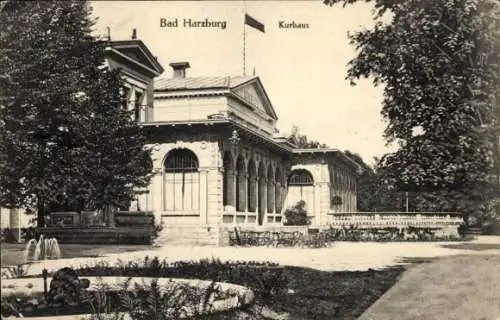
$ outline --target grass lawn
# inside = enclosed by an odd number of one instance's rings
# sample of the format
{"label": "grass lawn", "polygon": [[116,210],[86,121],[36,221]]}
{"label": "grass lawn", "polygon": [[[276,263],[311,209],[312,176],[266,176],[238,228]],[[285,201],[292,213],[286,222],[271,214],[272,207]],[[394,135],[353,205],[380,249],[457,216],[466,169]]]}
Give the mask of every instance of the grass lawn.
{"label": "grass lawn", "polygon": [[264,301],[258,302],[275,311],[289,313],[289,319],[356,319],[385,292],[394,285],[404,271],[402,267],[379,270],[344,272],[327,272],[310,269],[285,267],[285,273],[290,281],[288,289],[294,290],[294,294],[283,293],[270,302]]}
{"label": "grass lawn", "polygon": [[363,272],[359,271],[353,272],[327,272],[310,269],[284,267],[284,272],[290,280],[288,287],[293,293],[285,291],[275,296],[271,299],[263,299],[258,296],[255,305],[246,310],[234,311],[227,314],[220,314],[212,316],[209,320],[236,319],[240,320],[261,319],[295,319],[299,320],[308,319],[356,319],[397,281],[404,270],[403,268],[391,268],[377,271],[373,270]]}
{"label": "grass lawn", "polygon": [[421,319],[471,319],[494,320],[500,318],[500,255],[474,255],[472,256],[453,256],[440,259],[436,261],[412,266],[391,289],[369,308],[359,319],[364,320],[377,320],[396,319],[400,320]]}
{"label": "grass lawn", "polygon": [[[61,244],[60,247],[63,258],[88,257],[96,257],[109,254],[126,252],[131,251],[148,250],[153,247],[149,245],[97,245],[93,244],[89,245],[83,244]],[[24,251],[26,244],[8,243],[1,243],[1,266],[16,265],[24,262]]]}

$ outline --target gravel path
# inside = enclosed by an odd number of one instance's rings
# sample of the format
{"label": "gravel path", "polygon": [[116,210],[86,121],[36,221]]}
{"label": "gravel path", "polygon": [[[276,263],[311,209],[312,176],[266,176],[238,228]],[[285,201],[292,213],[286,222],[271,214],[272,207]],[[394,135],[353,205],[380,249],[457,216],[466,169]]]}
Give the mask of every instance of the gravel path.
{"label": "gravel path", "polygon": [[[197,260],[205,258],[218,258],[224,261],[232,260],[253,261],[270,261],[285,265],[307,267],[325,271],[340,271],[344,270],[357,271],[362,271],[370,268],[377,269],[400,264],[404,258],[427,258],[456,255],[493,254],[500,254],[500,248],[477,251],[443,247],[443,245],[457,245],[457,242],[447,242],[433,243],[429,242],[413,243],[404,242],[386,243],[354,242],[336,242],[333,247],[318,249],[292,248],[242,247],[175,246],[167,246],[150,250],[118,253],[92,258],[79,258],[52,260],[35,263],[29,268],[29,274],[40,274],[43,268],[53,271],[66,266],[76,267],[86,264],[92,265],[100,261],[105,261],[112,264],[122,261],[128,261],[138,259],[142,259],[146,256],[152,257],[157,256],[170,262],[182,260]],[[470,243],[500,244],[500,236],[486,237],[482,236]]]}

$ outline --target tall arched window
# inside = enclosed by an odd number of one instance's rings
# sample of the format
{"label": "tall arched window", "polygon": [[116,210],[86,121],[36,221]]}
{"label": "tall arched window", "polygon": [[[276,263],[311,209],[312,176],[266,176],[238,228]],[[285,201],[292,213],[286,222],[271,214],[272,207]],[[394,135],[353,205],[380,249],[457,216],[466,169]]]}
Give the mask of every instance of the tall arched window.
{"label": "tall arched window", "polygon": [[311,208],[314,201],[314,181],[312,176],[310,172],[306,170],[302,169],[298,169],[292,171],[288,179],[288,190],[287,205],[293,205],[301,200],[305,201],[306,205],[306,209]]}
{"label": "tall arched window", "polygon": [[191,212],[199,210],[199,181],[198,160],[195,154],[191,151],[187,149],[176,149],[169,152],[165,160],[164,167],[164,211],[189,211]]}

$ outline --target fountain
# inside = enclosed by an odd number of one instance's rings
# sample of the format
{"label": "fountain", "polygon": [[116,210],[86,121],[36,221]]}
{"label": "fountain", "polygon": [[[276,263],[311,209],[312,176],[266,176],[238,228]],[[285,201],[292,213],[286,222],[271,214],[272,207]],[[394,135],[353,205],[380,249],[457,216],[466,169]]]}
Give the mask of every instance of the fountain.
{"label": "fountain", "polygon": [[35,239],[31,239],[27,242],[26,247],[24,253],[24,258],[25,262],[52,259],[57,259],[61,257],[61,253],[58,242],[56,238],[51,238],[45,239],[43,235],[41,235],[38,241]]}

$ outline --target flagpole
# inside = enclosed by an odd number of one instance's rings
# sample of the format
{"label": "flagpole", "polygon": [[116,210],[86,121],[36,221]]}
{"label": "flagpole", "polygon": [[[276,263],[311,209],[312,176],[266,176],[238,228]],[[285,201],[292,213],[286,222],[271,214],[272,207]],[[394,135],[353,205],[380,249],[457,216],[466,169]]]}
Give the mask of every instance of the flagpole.
{"label": "flagpole", "polygon": [[[245,18],[243,28],[243,75],[246,76],[246,25],[248,25],[253,28],[263,33],[265,32],[265,25],[260,22],[246,13],[246,7],[245,7],[244,14]],[[243,2],[244,4],[245,5],[245,2]]]}
{"label": "flagpole", "polygon": [[[247,29],[245,21],[243,21],[243,75],[246,76],[246,32]],[[243,19],[245,19],[244,17]]]}
{"label": "flagpole", "polygon": [[243,27],[243,62],[243,76],[246,76],[246,25],[244,22]]}
{"label": "flagpole", "polygon": [[244,18],[243,29],[243,76],[246,76],[246,13],[247,11],[246,4],[245,0],[242,1],[243,7],[243,14]]}

